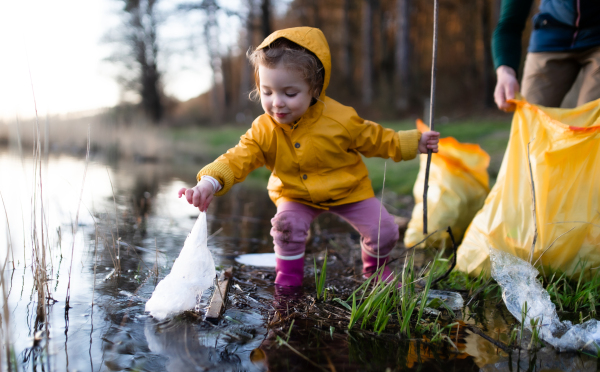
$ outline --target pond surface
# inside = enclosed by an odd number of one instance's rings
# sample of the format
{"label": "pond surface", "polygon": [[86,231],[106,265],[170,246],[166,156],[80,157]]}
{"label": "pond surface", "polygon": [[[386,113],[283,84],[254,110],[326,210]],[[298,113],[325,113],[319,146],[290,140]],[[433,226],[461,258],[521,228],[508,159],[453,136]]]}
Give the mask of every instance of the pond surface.
{"label": "pond surface", "polygon": [[[302,295],[282,293],[273,287],[274,271],[235,264],[235,258],[242,253],[271,253],[270,220],[276,211],[263,187],[251,184],[236,185],[226,196],[215,199],[208,210],[209,246],[219,269],[234,265],[235,275],[228,307],[221,321],[216,326],[201,319],[210,299],[210,290],[202,294],[197,311],[160,324],[145,313],[144,307],[158,281],[168,273],[198,215],[198,211],[177,197],[177,189],[194,184],[198,165],[121,162],[108,164],[92,157],[86,165],[84,157],[50,156],[40,162],[7,150],[0,150],[0,189],[4,209],[0,215],[0,255],[4,266],[2,289],[2,367],[27,371],[233,371],[282,371],[325,370],[329,371],[442,370],[528,371],[549,370],[597,370],[597,359],[579,354],[559,354],[545,348],[535,354],[504,352],[478,335],[459,328],[454,336],[456,349],[448,344],[433,345],[421,340],[406,340],[396,336],[330,327],[326,307],[307,317],[296,316],[290,330],[290,316],[303,313],[314,294],[313,270],[307,267]],[[308,249],[310,262],[327,248],[330,253],[329,273],[360,283],[360,265],[358,237],[349,226],[331,215],[323,215],[314,223]],[[491,339],[505,341],[516,321],[501,303],[487,301],[473,310],[468,307],[457,314],[465,323],[478,324]],[[410,199],[391,196],[390,206],[397,215],[410,216]],[[36,280],[36,268],[44,267],[47,274],[42,284]],[[39,299],[36,285],[45,287],[45,299]],[[278,342],[277,336],[287,336],[287,346]]]}

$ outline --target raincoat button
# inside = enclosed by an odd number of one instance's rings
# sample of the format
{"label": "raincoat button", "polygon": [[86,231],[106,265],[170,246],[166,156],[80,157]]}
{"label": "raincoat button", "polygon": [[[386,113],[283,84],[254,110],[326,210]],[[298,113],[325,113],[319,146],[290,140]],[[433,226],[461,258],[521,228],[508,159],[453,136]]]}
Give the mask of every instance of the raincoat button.
{"label": "raincoat button", "polygon": [[307,179],[307,175],[305,174],[301,177],[305,180]]}
{"label": "raincoat button", "polygon": [[300,148],[300,143],[296,142],[294,146],[296,147],[294,148]]}

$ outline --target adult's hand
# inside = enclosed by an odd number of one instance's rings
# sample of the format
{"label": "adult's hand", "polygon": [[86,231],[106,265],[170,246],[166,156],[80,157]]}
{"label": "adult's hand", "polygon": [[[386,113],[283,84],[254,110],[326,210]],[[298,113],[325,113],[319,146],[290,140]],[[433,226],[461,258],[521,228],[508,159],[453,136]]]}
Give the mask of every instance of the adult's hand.
{"label": "adult's hand", "polygon": [[497,83],[495,88],[494,97],[495,102],[500,110],[507,112],[512,112],[516,108],[515,104],[507,102],[507,100],[515,98],[516,93],[518,93],[520,88],[516,77],[516,73],[513,68],[505,65],[499,66],[496,71],[497,77]]}

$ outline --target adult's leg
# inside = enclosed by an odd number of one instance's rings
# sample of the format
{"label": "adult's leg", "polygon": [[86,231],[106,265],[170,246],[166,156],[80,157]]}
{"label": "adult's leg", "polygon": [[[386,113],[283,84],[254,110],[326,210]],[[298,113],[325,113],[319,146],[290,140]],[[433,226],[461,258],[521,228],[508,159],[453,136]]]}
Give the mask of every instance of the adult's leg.
{"label": "adult's leg", "polygon": [[540,52],[536,53],[528,53],[526,58],[522,81],[522,87],[521,92],[524,98],[531,103],[549,107],[560,107],[562,101],[565,96],[572,86],[576,79],[580,69],[580,65],[573,53],[557,52]]}
{"label": "adult's leg", "polygon": [[[361,234],[361,245],[363,264],[363,274],[369,276],[387,261],[399,238],[399,234],[398,227],[395,223],[393,218],[382,205],[379,200],[373,197],[360,202],[333,207],[329,211],[339,215],[354,227]],[[392,271],[386,270],[385,279],[390,275]]]}
{"label": "adult's leg", "polygon": [[288,286],[302,286],[305,245],[311,221],[322,212],[321,210],[304,205],[304,204],[292,202],[284,202],[278,206],[277,213],[271,221],[272,225],[271,234],[273,238],[276,257],[276,284]]}
{"label": "adult's leg", "polygon": [[580,89],[577,106],[578,106],[600,98],[600,47],[596,47],[582,53],[581,64],[582,62],[581,72],[583,75],[583,81]]}

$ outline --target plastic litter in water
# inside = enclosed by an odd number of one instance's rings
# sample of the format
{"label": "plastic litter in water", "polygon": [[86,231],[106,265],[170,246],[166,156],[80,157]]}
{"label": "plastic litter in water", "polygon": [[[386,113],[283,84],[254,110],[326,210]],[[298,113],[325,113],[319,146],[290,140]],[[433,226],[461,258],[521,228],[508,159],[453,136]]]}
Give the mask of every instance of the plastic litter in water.
{"label": "plastic litter in water", "polygon": [[442,300],[447,307],[454,311],[462,309],[464,305],[464,301],[461,295],[458,293],[450,291],[434,290],[429,290],[428,295],[428,302],[436,298]]}
{"label": "plastic litter in water", "polygon": [[207,246],[207,225],[205,212],[200,214],[185,242],[179,256],[175,261],[170,273],[157,285],[150,299],[146,304],[145,308],[155,319],[162,320],[195,307],[198,295],[211,286],[216,275],[214,261],[210,251]]}
{"label": "plastic litter in water", "polygon": [[503,289],[503,299],[508,309],[517,320],[521,321],[523,305],[527,302],[527,312],[524,326],[531,331],[531,319],[539,319],[541,326],[539,330],[539,335],[543,340],[561,351],[585,350],[596,354],[600,345],[600,327],[597,320],[593,319],[578,325],[574,325],[569,321],[561,322],[557,314],[555,306],[551,301],[548,293],[536,278],[539,273],[534,267],[525,261],[508,253],[490,248],[490,253],[492,276]]}
{"label": "plastic litter in water", "polygon": [[235,258],[236,262],[247,265],[261,267],[275,267],[276,265],[275,253],[259,253],[255,254],[247,254],[241,255]]}

